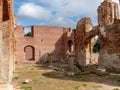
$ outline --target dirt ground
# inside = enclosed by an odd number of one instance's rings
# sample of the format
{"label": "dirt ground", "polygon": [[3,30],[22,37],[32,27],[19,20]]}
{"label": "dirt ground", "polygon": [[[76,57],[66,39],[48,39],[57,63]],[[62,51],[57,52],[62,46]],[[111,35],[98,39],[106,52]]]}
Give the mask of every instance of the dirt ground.
{"label": "dirt ground", "polygon": [[[93,74],[80,75],[70,76],[66,76],[62,71],[58,71],[50,69],[45,65],[26,64],[25,64],[23,65],[17,65],[14,73],[14,77],[12,82],[15,88],[17,88],[14,90],[120,90],[120,74],[112,74],[108,75],[100,76]],[[27,84],[22,83],[27,79],[28,81],[29,79],[29,83]],[[61,64],[59,64],[60,67],[64,66]]]}

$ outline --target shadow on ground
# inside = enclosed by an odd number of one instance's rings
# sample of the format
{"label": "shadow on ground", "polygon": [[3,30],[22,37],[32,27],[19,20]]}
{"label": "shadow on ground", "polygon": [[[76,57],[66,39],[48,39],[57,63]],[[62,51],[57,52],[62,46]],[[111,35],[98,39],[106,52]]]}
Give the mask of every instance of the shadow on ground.
{"label": "shadow on ground", "polygon": [[82,75],[69,76],[65,75],[65,73],[61,71],[54,71],[56,70],[42,74],[44,76],[50,78],[58,79],[65,80],[72,80],[78,82],[87,82],[85,83],[90,82],[92,82],[100,84],[108,85],[112,86],[116,86],[119,87],[120,85],[120,74],[117,74],[111,73],[108,75],[99,76],[95,74],[91,73]]}

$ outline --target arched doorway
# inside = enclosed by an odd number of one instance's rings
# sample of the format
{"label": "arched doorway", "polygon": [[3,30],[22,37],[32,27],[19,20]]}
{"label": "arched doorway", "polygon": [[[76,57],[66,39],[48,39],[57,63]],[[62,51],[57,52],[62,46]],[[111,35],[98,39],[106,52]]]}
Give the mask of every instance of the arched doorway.
{"label": "arched doorway", "polygon": [[93,53],[99,53],[100,49],[100,42],[99,38],[97,38],[94,46],[93,47]]}
{"label": "arched doorway", "polygon": [[73,41],[71,40],[69,40],[67,44],[68,44],[68,48],[69,52],[72,52],[73,48]]}
{"label": "arched doorway", "polygon": [[34,61],[35,59],[35,48],[33,46],[29,45],[24,48],[25,54],[25,60],[28,61]]}

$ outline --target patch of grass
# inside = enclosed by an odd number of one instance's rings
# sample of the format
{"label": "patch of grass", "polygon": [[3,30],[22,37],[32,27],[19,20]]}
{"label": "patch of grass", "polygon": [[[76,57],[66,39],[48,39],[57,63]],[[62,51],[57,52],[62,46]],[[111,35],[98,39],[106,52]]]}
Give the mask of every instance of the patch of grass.
{"label": "patch of grass", "polygon": [[118,88],[114,88],[114,90],[120,90]]}
{"label": "patch of grass", "polygon": [[98,88],[102,88],[102,86],[98,85],[94,86],[91,87]]}
{"label": "patch of grass", "polygon": [[24,86],[20,89],[25,90],[32,90],[32,87],[28,86]]}
{"label": "patch of grass", "polygon": [[87,84],[82,84],[82,86],[87,86]]}
{"label": "patch of grass", "polygon": [[12,78],[15,80],[18,80],[20,78],[16,76],[17,77]]}
{"label": "patch of grass", "polygon": [[[73,76],[72,77],[64,76],[64,73],[60,71],[58,71],[52,70],[42,66],[43,65],[36,65],[32,66],[30,63],[29,67],[27,63],[26,65],[23,65],[17,66],[16,70],[14,74],[14,78],[12,83],[13,83],[16,88],[20,88],[22,90],[56,90],[60,89],[58,90],[63,90],[63,88],[64,87],[65,87],[64,89],[66,90],[83,90],[81,89],[90,90],[96,90],[101,89],[106,90],[102,88],[105,88],[103,87],[107,88],[107,87],[109,88],[110,87],[106,85],[106,86],[99,84],[100,83],[101,83],[101,80],[106,81],[103,83],[108,83],[110,80],[110,82],[112,89],[113,90],[120,90],[119,87],[115,87],[113,88],[114,85],[119,86],[120,82],[120,75],[116,74],[116,75],[105,76],[101,77],[93,74],[89,74],[83,75],[82,74]],[[30,79],[33,81],[28,84],[22,84],[23,80],[27,79],[26,78]],[[61,74],[59,75],[63,75],[62,77],[58,77],[59,73]],[[95,83],[98,82],[99,82],[99,83]],[[89,82],[90,81],[92,82]]]}
{"label": "patch of grass", "polygon": [[75,90],[79,90],[80,86],[75,86],[74,88]]}
{"label": "patch of grass", "polygon": [[30,70],[34,70],[34,68],[30,68]]}
{"label": "patch of grass", "polygon": [[39,80],[33,80],[33,82],[37,83]]}

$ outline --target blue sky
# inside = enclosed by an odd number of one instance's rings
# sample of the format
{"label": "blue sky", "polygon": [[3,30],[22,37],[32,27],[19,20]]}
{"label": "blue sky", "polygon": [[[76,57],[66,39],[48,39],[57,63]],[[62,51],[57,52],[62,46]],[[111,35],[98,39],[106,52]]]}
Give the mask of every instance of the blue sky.
{"label": "blue sky", "polygon": [[[33,25],[46,25],[55,26],[66,27],[75,28],[78,20],[82,18],[83,17],[91,17],[92,21],[94,25],[97,25],[97,8],[103,0],[14,0],[14,11],[17,17],[17,24],[20,25],[26,26]],[[114,0],[112,1],[118,2],[118,0]]]}

